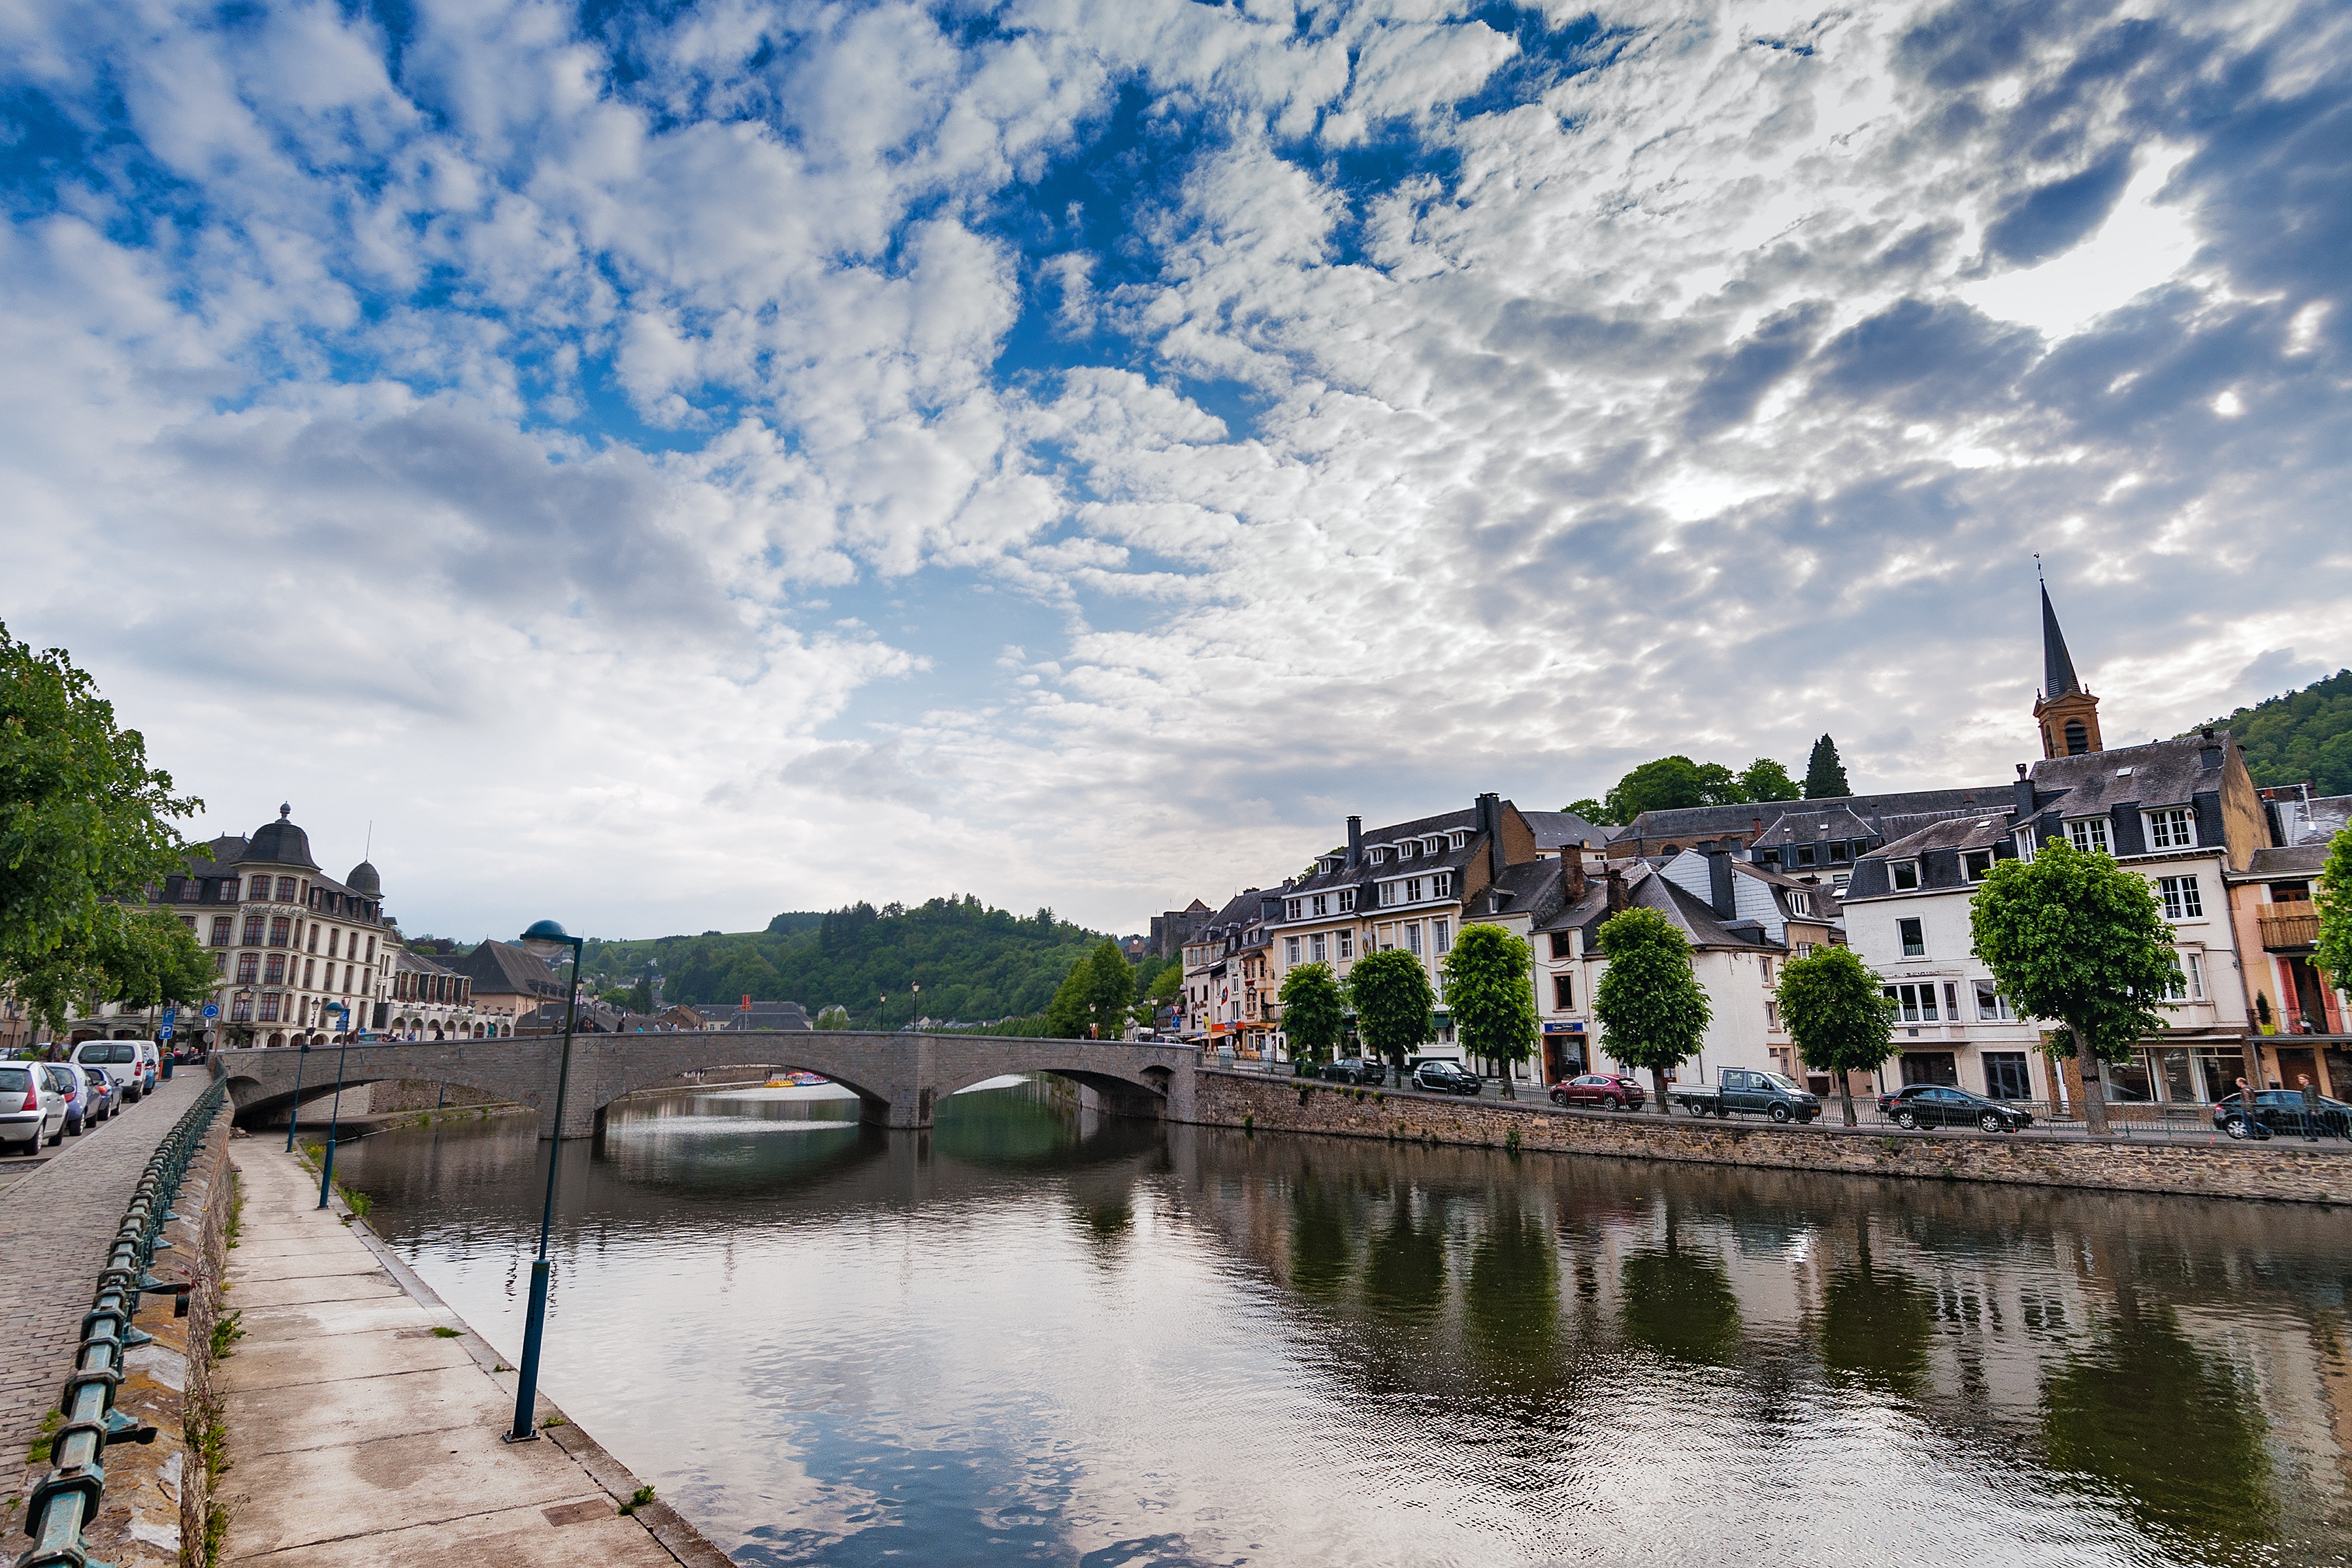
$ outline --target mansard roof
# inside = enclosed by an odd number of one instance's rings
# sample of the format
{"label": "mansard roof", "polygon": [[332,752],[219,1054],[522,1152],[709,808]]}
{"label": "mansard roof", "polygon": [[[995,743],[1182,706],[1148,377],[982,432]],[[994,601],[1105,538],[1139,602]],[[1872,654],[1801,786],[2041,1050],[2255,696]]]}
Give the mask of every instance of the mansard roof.
{"label": "mansard roof", "polygon": [[[2226,731],[2215,731],[2212,743],[2197,734],[2074,756],[2042,759],[2030,770],[2039,807],[2047,808],[2055,795],[2060,812],[2068,817],[2105,814],[2119,804],[2132,804],[2143,808],[2189,805],[2197,793],[2219,790],[2231,742]],[[2210,767],[2203,758],[2209,748],[2221,753]]]}
{"label": "mansard roof", "polygon": [[1909,859],[1927,851],[1988,848],[2007,839],[2017,827],[2009,812],[1986,815],[1945,818],[1872,851],[1868,858],[1890,860]]}
{"label": "mansard roof", "polygon": [[562,997],[564,988],[560,979],[545,963],[518,945],[487,939],[452,964],[454,970],[473,979],[475,993],[479,995],[508,994]]}
{"label": "mansard roof", "polygon": [[1806,816],[1843,810],[1863,820],[1892,814],[1961,812],[2008,800],[2008,785],[1993,784],[1960,788],[1896,792],[1793,801],[1743,803],[1643,812],[1631,824],[1613,831],[1612,842],[1643,837],[1671,837],[1689,840],[1750,832],[1757,818],[1763,818],[1768,834],[1784,816]]}

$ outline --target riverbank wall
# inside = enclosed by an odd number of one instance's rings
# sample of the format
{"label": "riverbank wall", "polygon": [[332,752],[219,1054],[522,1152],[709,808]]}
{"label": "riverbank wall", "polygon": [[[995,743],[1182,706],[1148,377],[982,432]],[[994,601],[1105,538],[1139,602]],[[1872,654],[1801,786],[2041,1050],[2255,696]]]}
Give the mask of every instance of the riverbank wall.
{"label": "riverbank wall", "polygon": [[2299,1140],[2179,1144],[2042,1139],[1950,1130],[1912,1133],[1560,1110],[1549,1105],[1440,1100],[1203,1068],[1197,1073],[1194,1123],[1223,1128],[1755,1168],[2324,1204],[2352,1203],[2352,1156],[2337,1147],[2304,1145]]}

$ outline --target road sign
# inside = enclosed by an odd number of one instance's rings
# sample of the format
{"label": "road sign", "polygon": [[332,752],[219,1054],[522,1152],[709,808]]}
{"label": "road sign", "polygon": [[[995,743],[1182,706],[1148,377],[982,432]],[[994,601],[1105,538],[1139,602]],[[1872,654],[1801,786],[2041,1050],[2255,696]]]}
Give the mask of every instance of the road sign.
{"label": "road sign", "polygon": [[177,1010],[176,1005],[167,1005],[161,1009],[161,1017],[163,1022],[169,1023],[176,1020]]}
{"label": "road sign", "polygon": [[202,1016],[208,1021],[216,1019],[219,1016],[220,1009],[217,1004],[206,1003],[202,1009]]}
{"label": "road sign", "polygon": [[159,1039],[170,1039],[174,1035],[174,1027],[173,1024],[166,1022],[158,1026],[157,1036]]}

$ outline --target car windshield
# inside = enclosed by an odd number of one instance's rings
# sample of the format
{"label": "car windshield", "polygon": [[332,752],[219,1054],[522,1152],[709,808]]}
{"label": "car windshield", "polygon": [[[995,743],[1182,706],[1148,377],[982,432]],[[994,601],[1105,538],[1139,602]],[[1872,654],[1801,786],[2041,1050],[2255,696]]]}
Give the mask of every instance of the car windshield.
{"label": "car windshield", "polygon": [[0,1093],[24,1093],[31,1088],[29,1068],[0,1067]]}
{"label": "car windshield", "polygon": [[1802,1092],[1800,1086],[1790,1079],[1780,1074],[1768,1072],[1759,1075],[1769,1083],[1786,1090],[1796,1092]]}

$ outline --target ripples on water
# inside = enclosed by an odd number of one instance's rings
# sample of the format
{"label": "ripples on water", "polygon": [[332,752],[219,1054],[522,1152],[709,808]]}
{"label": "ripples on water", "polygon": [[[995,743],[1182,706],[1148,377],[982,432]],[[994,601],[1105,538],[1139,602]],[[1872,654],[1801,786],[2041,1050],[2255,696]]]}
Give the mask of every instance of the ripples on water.
{"label": "ripples on water", "polygon": [[[566,1149],[545,1389],[744,1564],[1034,1561],[1082,1563],[2291,1563],[2343,1562],[2352,1539],[2352,1363],[2344,1342],[2348,1230],[2341,1215],[2301,1206],[2096,1196],[1234,1134],[1081,1118],[1049,1085],[953,1098],[930,1134],[883,1134],[851,1123],[855,1102],[709,1093],[617,1107],[600,1146]],[[372,1220],[472,1324],[514,1352],[545,1166],[532,1135],[490,1121],[386,1134],[347,1146],[338,1164],[377,1201]]]}

